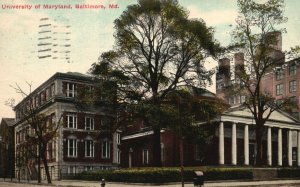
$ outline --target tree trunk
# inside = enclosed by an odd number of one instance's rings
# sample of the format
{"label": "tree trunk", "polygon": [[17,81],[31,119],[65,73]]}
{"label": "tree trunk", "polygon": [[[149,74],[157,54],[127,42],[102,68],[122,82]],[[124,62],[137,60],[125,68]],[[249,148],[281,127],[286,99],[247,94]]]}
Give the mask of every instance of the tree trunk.
{"label": "tree trunk", "polygon": [[46,148],[47,144],[43,146],[42,153],[43,162],[45,170],[47,180],[48,184],[51,184],[51,177],[49,171],[48,163],[46,155],[46,150],[47,150]]}
{"label": "tree trunk", "polygon": [[153,147],[153,165],[157,167],[161,167],[162,166],[161,159],[161,145],[160,128],[158,126],[154,126],[153,128],[154,134],[154,138],[153,142],[154,140]]}
{"label": "tree trunk", "polygon": [[41,183],[41,166],[40,168],[41,164],[41,143],[38,143],[38,155],[37,162],[38,166],[37,171],[38,169],[38,173],[37,180],[38,178],[38,183]]}
{"label": "tree trunk", "polygon": [[256,156],[256,166],[261,166],[263,165],[263,161],[262,146],[262,140],[264,132],[263,130],[264,130],[263,126],[261,124],[257,123],[256,126],[256,153],[257,151]]}

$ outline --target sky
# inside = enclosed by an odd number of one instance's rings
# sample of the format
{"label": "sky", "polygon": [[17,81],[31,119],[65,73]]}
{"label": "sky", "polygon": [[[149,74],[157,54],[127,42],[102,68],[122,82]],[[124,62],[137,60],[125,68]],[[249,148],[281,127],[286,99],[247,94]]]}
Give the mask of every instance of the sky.
{"label": "sky", "polygon": [[[77,72],[86,73],[91,66],[92,63],[96,62],[100,54],[108,50],[113,49],[114,43],[114,20],[118,18],[128,5],[135,4],[138,0],[0,0],[0,19],[1,21],[0,32],[0,117],[14,117],[14,113],[11,107],[5,105],[5,102],[11,98],[15,99],[17,104],[22,100],[22,96],[11,87],[17,84],[26,92],[30,93],[28,83],[32,85],[31,89],[33,90],[57,72]],[[236,0],[179,0],[179,3],[189,11],[189,18],[203,18],[207,25],[215,28],[215,37],[224,47],[230,43],[230,32],[237,16],[237,9]],[[300,0],[285,0],[285,16],[288,17],[288,22],[284,26],[288,32],[283,34],[283,49],[288,50],[289,48],[300,44],[299,36],[300,34],[300,14],[298,10],[300,4]],[[57,35],[50,35],[57,38],[56,58],[39,58],[39,56],[47,56],[49,52],[43,52],[45,46],[37,46],[40,42],[39,38],[44,38],[48,36],[42,31],[47,31],[47,27],[38,27],[41,25],[46,25],[50,23],[53,26],[51,31]],[[106,9],[76,9],[74,4],[104,5]],[[60,10],[50,9],[43,8],[43,5],[68,5],[71,4],[73,8]],[[25,9],[7,9],[12,5],[26,5]],[[211,60],[206,63],[208,68],[216,66],[216,62]],[[108,8],[110,3],[118,6],[118,8]],[[214,85],[209,90],[215,91]],[[267,0],[256,0],[262,3]],[[31,9],[26,9],[31,5]]]}

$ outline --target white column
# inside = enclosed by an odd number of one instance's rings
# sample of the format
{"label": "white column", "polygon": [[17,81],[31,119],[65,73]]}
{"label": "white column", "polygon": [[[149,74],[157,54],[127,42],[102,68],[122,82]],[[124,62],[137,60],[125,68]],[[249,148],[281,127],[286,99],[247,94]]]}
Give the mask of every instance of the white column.
{"label": "white column", "polygon": [[297,131],[297,165],[300,166],[300,131]]}
{"label": "white column", "polygon": [[288,166],[292,166],[292,132],[289,128],[287,136],[288,140]]}
{"label": "white column", "polygon": [[232,158],[232,165],[236,165],[237,163],[237,142],[236,129],[236,125],[234,122],[232,125],[232,147],[231,145],[232,149],[232,156],[231,154]]}
{"label": "white column", "polygon": [[280,127],[278,130],[278,166],[282,166],[282,130]]}
{"label": "white column", "polygon": [[272,140],[271,131],[271,127],[268,127],[267,136],[267,162],[270,167],[272,164]]}
{"label": "white column", "polygon": [[244,128],[244,159],[245,157],[244,163],[245,165],[249,165],[249,136],[248,125],[246,124]]}
{"label": "white column", "polygon": [[224,126],[223,122],[220,122],[219,127],[219,164],[224,164]]}

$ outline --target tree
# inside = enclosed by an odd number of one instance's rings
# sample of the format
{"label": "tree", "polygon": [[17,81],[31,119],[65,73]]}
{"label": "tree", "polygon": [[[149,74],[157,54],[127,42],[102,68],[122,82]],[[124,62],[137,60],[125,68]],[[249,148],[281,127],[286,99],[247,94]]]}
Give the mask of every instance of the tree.
{"label": "tree", "polygon": [[168,93],[165,100],[162,105],[164,110],[163,111],[167,114],[163,115],[166,121],[164,123],[168,129],[170,129],[177,134],[180,139],[180,149],[179,154],[181,170],[181,176],[182,186],[184,186],[184,142],[191,142],[203,145],[208,144],[214,135],[214,130],[207,124],[218,115],[225,111],[229,107],[223,100],[219,99],[214,96],[204,96],[206,90],[204,89],[192,87],[187,88],[174,90]]}
{"label": "tree", "polygon": [[269,0],[263,4],[256,3],[254,0],[238,0],[239,15],[236,21],[236,27],[232,34],[235,45],[239,51],[244,52],[240,57],[244,62],[245,67],[238,67],[239,71],[236,71],[235,75],[236,79],[236,84],[233,84],[233,88],[234,93],[243,92],[246,94],[246,100],[243,104],[252,112],[256,125],[255,129],[256,135],[257,152],[256,159],[256,164],[260,167],[263,163],[262,156],[262,137],[264,133],[264,125],[274,111],[283,108],[289,101],[285,99],[280,103],[262,88],[262,79],[266,74],[274,69],[278,66],[282,66],[285,62],[286,55],[290,55],[295,52],[298,47],[294,48],[292,51],[283,53],[279,47],[278,49],[279,36],[284,29],[277,27],[288,20],[283,16],[284,6],[284,0]]}
{"label": "tree", "polygon": [[124,98],[134,103],[145,103],[153,105],[149,108],[148,115],[148,119],[152,119],[150,125],[154,131],[154,162],[157,166],[161,166],[160,131],[162,124],[160,116],[158,112],[161,105],[167,94],[173,90],[179,85],[186,85],[203,86],[208,83],[213,72],[207,71],[204,67],[204,59],[210,55],[215,55],[218,45],[213,36],[213,29],[206,26],[204,21],[200,19],[188,20],[188,12],[174,0],[139,0],[137,4],[128,6],[121,16],[115,20],[115,35],[116,45],[114,51],[108,52],[110,58],[107,59],[112,68],[121,72],[129,79],[129,83],[122,89]]}
{"label": "tree", "polygon": [[[32,161],[36,156],[38,168],[37,175],[38,183],[41,183],[41,160],[43,163],[45,170],[47,181],[50,185],[51,181],[51,177],[49,171],[47,156],[48,146],[55,137],[60,126],[63,115],[62,117],[61,115],[58,121],[52,118],[56,116],[48,116],[40,112],[39,108],[35,106],[34,98],[31,92],[31,84],[27,83],[29,87],[30,92],[26,93],[17,83],[16,86],[12,86],[16,91],[18,93],[25,97],[25,101],[23,103],[21,107],[25,109],[20,111],[23,117],[20,122],[24,121],[29,128],[26,129],[26,135],[25,140],[20,147],[19,153],[17,154],[18,160],[17,167],[26,167],[30,172],[30,166],[36,163]],[[13,102],[9,105],[13,106]]]}

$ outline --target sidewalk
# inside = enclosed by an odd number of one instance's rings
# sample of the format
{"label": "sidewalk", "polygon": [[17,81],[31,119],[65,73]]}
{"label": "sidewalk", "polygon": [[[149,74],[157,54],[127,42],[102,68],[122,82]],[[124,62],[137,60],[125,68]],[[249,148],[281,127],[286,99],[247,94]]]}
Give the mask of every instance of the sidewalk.
{"label": "sidewalk", "polygon": [[[258,187],[267,186],[269,187],[274,186],[300,186],[300,179],[298,180],[284,180],[262,181],[211,181],[205,182],[204,187],[226,187],[245,186],[254,186]],[[55,181],[54,184],[58,186],[65,187],[100,187],[100,182],[74,181],[65,180],[61,181]],[[181,186],[181,183],[166,184],[162,185],[144,184],[132,184],[107,182],[105,186],[106,187],[127,187],[131,186],[135,187],[156,186],[174,187],[178,187]],[[185,183],[185,187],[194,187],[194,183]]]}
{"label": "sidewalk", "polygon": [[[6,180],[0,179],[0,187],[33,187],[31,186],[44,187],[54,186],[57,187],[101,187],[100,182],[92,181],[81,181],[71,180],[53,181],[53,184],[47,185],[44,180],[41,185],[37,185],[36,181],[22,181],[18,182],[17,180],[13,180],[13,182],[10,182],[10,180]],[[205,182],[204,187],[226,187],[247,186],[264,187],[287,186],[300,186],[300,179],[298,180],[283,180],[261,181],[211,181]],[[131,184],[121,183],[107,182],[105,186],[106,187],[131,187],[129,186],[138,187],[153,186],[176,187],[180,187],[182,183],[173,183],[160,185],[148,184],[139,184],[129,183]],[[185,187],[194,187],[193,183],[185,183]]]}

